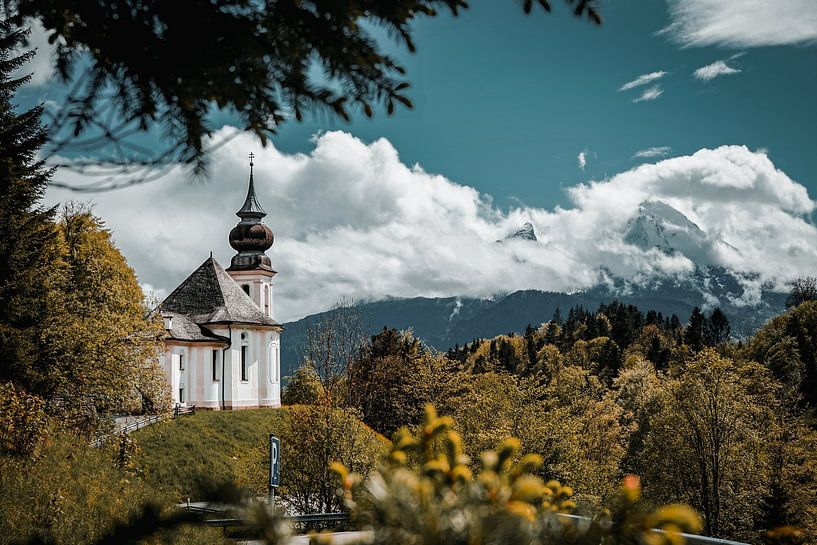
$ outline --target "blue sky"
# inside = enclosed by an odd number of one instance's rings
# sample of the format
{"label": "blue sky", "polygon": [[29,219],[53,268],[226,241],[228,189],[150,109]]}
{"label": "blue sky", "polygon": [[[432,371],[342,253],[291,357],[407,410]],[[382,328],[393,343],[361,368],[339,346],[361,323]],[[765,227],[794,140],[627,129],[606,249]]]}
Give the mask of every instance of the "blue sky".
{"label": "blue sky", "polygon": [[[538,10],[526,17],[514,2],[477,0],[459,18],[446,15],[416,23],[417,54],[391,47],[408,69],[416,109],[368,120],[359,116],[350,124],[322,118],[284,125],[275,143],[281,150],[303,152],[311,149],[310,135],[322,130],[341,128],[369,141],[384,136],[394,144],[406,164],[420,163],[427,171],[444,173],[447,177],[493,195],[499,205],[514,203],[516,198],[533,207],[567,203],[562,188],[589,179],[600,179],[628,169],[640,161],[632,157],[639,149],[670,146],[669,156],[689,154],[701,148],[730,144],[767,149],[776,165],[817,195],[817,46],[807,45],[745,48],[717,46],[683,48],[658,32],[671,23],[667,3],[651,0],[610,1],[601,4],[605,22],[599,27],[568,15],[566,7],[555,1],[551,15]],[[660,80],[664,93],[654,101],[632,102],[645,87],[621,93],[618,88],[640,75],[657,71],[669,72]],[[692,77],[696,69],[740,52],[744,54],[727,64],[742,71],[705,82]],[[578,168],[577,155],[587,148],[587,164],[584,171]]]}
{"label": "blue sky", "polygon": [[[605,22],[599,27],[573,17],[559,1],[549,15],[538,10],[526,17],[517,2],[478,0],[458,18],[446,15],[416,22],[417,54],[411,55],[377,31],[379,38],[407,67],[415,108],[344,123],[321,116],[286,123],[267,148],[245,133],[212,154],[210,179],[193,185],[185,168],[176,168],[157,182],[105,193],[79,194],[52,186],[45,198],[50,205],[67,200],[89,200],[106,222],[146,291],[167,294],[212,252],[221,263],[228,263],[233,252],[226,240],[246,191],[247,153],[256,153],[256,188],[277,239],[269,255],[277,269],[276,318],[285,321],[328,308],[343,296],[365,301],[389,297],[444,296],[485,297],[524,288],[563,291],[591,287],[614,276],[633,282],[687,276],[699,266],[728,267],[742,280],[745,304],[758,303],[761,287],[786,291],[788,281],[817,271],[817,3],[812,0],[652,0],[611,0],[600,3]],[[667,210],[651,235],[673,234],[672,250],[633,245],[633,230],[646,211]],[[43,76],[24,92],[23,103],[58,99],[60,89]],[[526,222],[532,222],[539,240],[498,242]],[[229,114],[217,114],[215,142],[236,130]],[[56,176],[61,182],[81,184],[89,180],[63,169]],[[34,69],[47,75],[39,58]]]}

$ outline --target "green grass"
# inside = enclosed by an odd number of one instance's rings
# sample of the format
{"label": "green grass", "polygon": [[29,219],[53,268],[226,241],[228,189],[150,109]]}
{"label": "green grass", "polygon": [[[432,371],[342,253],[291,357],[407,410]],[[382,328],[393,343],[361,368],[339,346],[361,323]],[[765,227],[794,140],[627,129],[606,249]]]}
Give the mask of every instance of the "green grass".
{"label": "green grass", "polygon": [[136,466],[144,472],[144,479],[157,486],[168,487],[183,498],[191,496],[195,499],[203,495],[211,482],[232,481],[251,489],[255,489],[259,479],[265,481],[269,434],[283,435],[288,427],[287,409],[257,409],[240,411],[204,411],[162,422],[133,432],[133,436],[139,448],[135,461]]}
{"label": "green grass", "polygon": [[[183,416],[144,428],[131,433],[139,449],[133,461],[147,483],[170,492],[181,500],[188,498],[195,500],[203,498],[213,485],[230,481],[260,496],[268,490],[269,434],[277,435],[282,441],[282,460],[281,478],[283,483],[293,482],[299,472],[315,473],[314,456],[311,456],[312,465],[308,465],[310,457],[300,446],[308,442],[304,434],[311,433],[304,425],[295,430],[289,425],[294,415],[302,416],[306,408],[302,406],[291,406],[278,409],[261,409],[234,411],[199,411],[195,415]],[[339,445],[349,436],[363,437],[367,443],[375,445],[370,451],[379,450],[387,441],[367,427],[356,418],[339,412],[337,424],[350,431],[337,437]],[[294,418],[295,422],[303,422],[303,418]],[[286,484],[280,492],[286,493]]]}

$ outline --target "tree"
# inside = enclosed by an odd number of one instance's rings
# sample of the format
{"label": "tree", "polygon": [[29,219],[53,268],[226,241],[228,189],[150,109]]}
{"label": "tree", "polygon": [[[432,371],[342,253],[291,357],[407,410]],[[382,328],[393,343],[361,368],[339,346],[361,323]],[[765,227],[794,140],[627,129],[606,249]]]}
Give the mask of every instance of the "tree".
{"label": "tree", "polygon": [[817,301],[817,277],[808,276],[797,278],[792,284],[792,288],[786,300],[785,304],[787,309],[795,307],[804,302],[811,301]]}
{"label": "tree", "polygon": [[688,324],[684,331],[683,338],[685,344],[693,351],[700,351],[704,345],[704,334],[706,326],[706,317],[696,305],[691,313]]}
{"label": "tree", "polygon": [[759,330],[748,345],[746,351],[749,357],[768,366],[783,383],[792,386],[799,380],[799,390],[804,401],[812,407],[817,406],[817,301],[806,301],[782,315],[772,319]]}
{"label": "tree", "polygon": [[47,388],[44,393],[51,407],[67,414],[79,424],[93,426],[98,416],[119,412],[143,411],[158,412],[169,409],[170,403],[167,381],[157,359],[164,333],[161,323],[147,318],[142,307],[142,292],[134,272],[111,240],[111,235],[102,222],[86,208],[68,204],[61,212],[57,225],[64,247],[65,276],[58,295],[60,302],[59,311],[45,327],[49,342],[47,348],[52,357]]}
{"label": "tree", "polygon": [[342,299],[329,310],[307,324],[306,340],[302,349],[304,363],[312,367],[319,378],[326,398],[325,403],[334,406],[349,406],[351,393],[346,382],[346,373],[349,366],[359,355],[366,341],[363,329],[363,317],[359,307],[355,306],[353,301]]}
{"label": "tree", "polygon": [[319,377],[313,367],[309,365],[301,365],[296,371],[294,375],[289,377],[287,384],[282,394],[282,403],[286,405],[313,405],[320,402],[324,395],[323,386]]}
{"label": "tree", "polygon": [[385,327],[381,332],[371,337],[371,341],[362,350],[359,358],[353,360],[348,369],[347,378],[351,406],[355,407],[361,412],[363,421],[378,432],[389,438],[401,426],[413,426],[422,422],[422,408],[430,399],[431,383],[435,380],[432,375],[434,369],[433,356],[424,349],[419,340],[412,335],[410,331],[401,332]]}
{"label": "tree", "polygon": [[[405,71],[367,29],[366,21],[380,26],[412,52],[416,49],[412,25],[420,16],[433,17],[444,9],[455,15],[468,6],[464,0],[406,0],[386,2],[378,0],[291,2],[234,0],[215,3],[205,0],[182,3],[158,3],[139,0],[116,0],[102,3],[70,2],[63,0],[2,0],[3,11],[19,26],[28,18],[38,19],[50,33],[49,42],[57,44],[56,65],[63,80],[71,80],[75,68],[88,66],[76,80],[76,90],[54,121],[72,132],[66,140],[84,133],[88,136],[73,145],[91,146],[125,133],[163,126],[168,143],[165,159],[192,162],[203,167],[204,139],[211,131],[206,117],[213,106],[239,113],[245,127],[265,142],[286,119],[289,111],[299,121],[309,110],[324,111],[347,121],[356,108],[371,118],[375,105],[383,104],[390,115],[398,104],[411,108],[412,103],[405,93],[410,84],[402,78]],[[574,13],[598,24],[602,21],[593,0],[567,0]],[[116,124],[104,123],[111,108]],[[552,8],[547,0],[537,1],[547,12]],[[321,78],[310,77],[316,66],[323,73]],[[531,12],[533,0],[524,2],[525,12]]]}
{"label": "tree", "polygon": [[17,114],[12,101],[17,89],[29,80],[30,76],[11,80],[11,74],[26,63],[34,53],[14,54],[15,49],[23,42],[27,32],[17,30],[7,22],[0,22],[0,380],[10,381],[28,391],[34,390],[46,376],[41,365],[42,327],[52,313],[55,302],[51,295],[62,272],[63,264],[59,256],[57,228],[53,222],[54,210],[41,208],[39,204],[52,173],[37,157],[47,135],[40,123],[42,106]]}
{"label": "tree", "polygon": [[[388,443],[385,439],[375,434],[360,422],[358,412],[353,409],[328,408],[319,405],[290,407],[288,425],[282,436],[282,459],[290,461],[282,477],[283,493],[287,504],[297,513],[326,513],[337,512],[342,507],[342,498],[338,493],[337,485],[330,470],[330,464],[340,462],[359,474],[368,475]],[[265,469],[267,463],[263,462],[257,466]]]}
{"label": "tree", "polygon": [[724,312],[718,307],[716,307],[704,324],[704,341],[707,346],[715,346],[728,341],[731,335],[731,326]]}
{"label": "tree", "polygon": [[756,363],[735,361],[722,357],[712,349],[704,349],[698,353],[677,378],[666,381],[660,394],[660,407],[650,419],[642,460],[645,482],[653,499],[658,502],[677,501],[687,502],[704,516],[704,534],[748,541],[761,516],[761,506],[757,499],[766,492],[763,477],[769,473],[766,434],[774,426],[775,416],[780,409],[776,401],[779,385],[763,367]]}

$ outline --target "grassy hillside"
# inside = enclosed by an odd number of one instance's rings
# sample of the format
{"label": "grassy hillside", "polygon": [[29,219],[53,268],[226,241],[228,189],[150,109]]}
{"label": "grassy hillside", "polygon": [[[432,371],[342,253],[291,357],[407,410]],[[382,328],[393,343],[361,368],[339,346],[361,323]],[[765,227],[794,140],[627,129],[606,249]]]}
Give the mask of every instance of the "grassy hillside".
{"label": "grassy hillside", "polygon": [[144,473],[144,479],[155,486],[167,488],[181,499],[189,497],[194,500],[202,498],[212,484],[230,480],[256,494],[266,494],[268,481],[269,433],[280,437],[282,453],[281,474],[282,487],[279,492],[296,503],[299,497],[310,502],[312,495],[326,488],[326,480],[333,478],[325,469],[331,461],[337,460],[356,466],[359,471],[367,474],[389,442],[367,427],[353,413],[337,410],[331,413],[311,407],[291,406],[286,408],[217,412],[203,411],[144,428],[133,433],[138,449],[133,463]]}

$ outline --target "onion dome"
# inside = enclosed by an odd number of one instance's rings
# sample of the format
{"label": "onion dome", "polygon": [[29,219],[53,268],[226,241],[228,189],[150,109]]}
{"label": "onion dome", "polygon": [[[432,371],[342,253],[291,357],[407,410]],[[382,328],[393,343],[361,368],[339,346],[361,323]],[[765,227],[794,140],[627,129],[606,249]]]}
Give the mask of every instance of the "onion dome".
{"label": "onion dome", "polygon": [[264,254],[273,244],[274,238],[272,230],[261,221],[267,214],[260,205],[255,194],[253,172],[253,154],[250,153],[250,172],[248,192],[244,204],[236,214],[241,220],[231,231],[229,235],[229,243],[239,253],[232,257],[231,265],[228,270],[250,270],[259,268],[272,270],[269,257]]}

